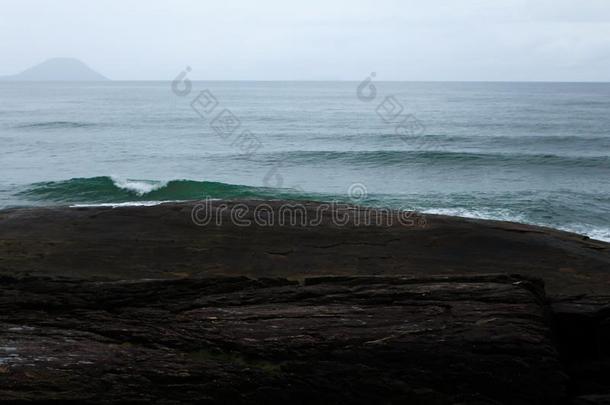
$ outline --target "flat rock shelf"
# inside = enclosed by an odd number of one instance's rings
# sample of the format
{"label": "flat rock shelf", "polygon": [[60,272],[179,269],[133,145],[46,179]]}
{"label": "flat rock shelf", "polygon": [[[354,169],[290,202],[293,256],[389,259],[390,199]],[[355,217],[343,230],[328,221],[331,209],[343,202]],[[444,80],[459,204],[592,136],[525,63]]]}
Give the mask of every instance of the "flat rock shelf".
{"label": "flat rock shelf", "polygon": [[[220,225],[195,226],[191,216],[196,203],[173,203],[150,207],[111,207],[10,209],[0,213],[0,402],[144,403],[275,404],[600,404],[610,401],[610,244],[563,232],[519,224],[428,215],[412,225],[359,226],[349,221],[339,226],[326,215],[315,225],[238,226],[226,220]],[[210,207],[213,219],[227,216],[219,207],[239,203],[218,201]],[[267,202],[272,212],[278,212],[283,202]],[[304,202],[305,210],[317,210],[317,203]],[[245,201],[251,213],[259,202]],[[335,208],[353,213],[358,207]]]}
{"label": "flat rock shelf", "polygon": [[136,401],[234,403],[515,403],[559,403],[566,395],[566,377],[552,341],[540,282],[505,276],[472,276],[419,279],[395,277],[334,277],[306,279],[303,284],[281,279],[224,278],[117,282],[56,281],[41,279],[2,279],[0,359],[0,397],[6,400]]}

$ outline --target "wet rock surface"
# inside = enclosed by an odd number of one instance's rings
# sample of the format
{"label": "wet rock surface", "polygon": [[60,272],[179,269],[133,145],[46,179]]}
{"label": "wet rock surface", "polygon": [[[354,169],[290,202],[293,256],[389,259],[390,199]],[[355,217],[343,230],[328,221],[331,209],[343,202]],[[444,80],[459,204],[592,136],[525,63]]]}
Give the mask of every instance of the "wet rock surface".
{"label": "wet rock surface", "polygon": [[[506,222],[477,220],[434,215],[414,215],[402,223],[394,211],[391,226],[356,225],[355,217],[363,212],[353,207],[278,201],[213,201],[208,209],[212,219],[206,227],[193,224],[192,213],[196,203],[172,203],[149,207],[104,207],[19,209],[0,211],[0,274],[54,276],[95,279],[126,279],[229,275],[233,276],[301,278],[325,275],[385,275],[389,274],[427,276],[433,274],[517,273],[545,279],[548,294],[610,294],[610,244],[555,230]],[[315,225],[301,226],[302,214],[279,214],[283,206],[301,204],[306,212],[307,224],[318,220]],[[229,217],[236,206],[246,210],[239,221],[251,221],[251,226],[239,226]],[[270,225],[260,226],[253,222],[256,211]],[[198,211],[199,218],[205,217],[205,212]],[[290,217],[297,225],[290,225]]]}
{"label": "wet rock surface", "polygon": [[[201,403],[397,403],[604,404],[610,395],[610,244],[563,232],[519,224],[437,216],[413,217],[410,225],[394,220],[391,225],[367,226],[355,224],[356,207],[335,207],[335,213],[345,214],[349,220],[339,225],[327,211],[315,226],[283,224],[236,226],[221,205],[234,207],[238,202],[216,202],[209,208],[213,221],[205,226],[196,226],[191,218],[195,203],[175,203],[149,207],[33,208],[0,211],[0,401],[31,401]],[[260,202],[242,200],[248,220]],[[268,202],[268,215],[277,215],[283,202]],[[320,205],[316,203],[302,203],[311,219]]]}
{"label": "wet rock surface", "polygon": [[0,398],[6,401],[19,400],[129,401],[243,403],[559,403],[566,398],[566,378],[552,339],[539,282],[508,276],[432,277],[428,278],[372,277],[312,278],[301,284],[283,279],[224,278],[114,282],[61,281],[36,278],[25,279],[3,278],[0,299]]}

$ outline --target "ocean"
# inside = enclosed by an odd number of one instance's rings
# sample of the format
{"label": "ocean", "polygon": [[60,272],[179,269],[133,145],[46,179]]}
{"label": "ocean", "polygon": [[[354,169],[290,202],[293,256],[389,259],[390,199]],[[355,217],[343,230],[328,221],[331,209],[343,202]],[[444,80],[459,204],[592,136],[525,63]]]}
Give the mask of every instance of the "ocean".
{"label": "ocean", "polygon": [[515,221],[571,231],[610,242],[610,83],[490,83],[382,82],[371,76],[364,82],[200,82],[0,83],[0,208],[55,205],[123,205],[210,198],[298,199],[353,202],[359,204],[478,218]]}

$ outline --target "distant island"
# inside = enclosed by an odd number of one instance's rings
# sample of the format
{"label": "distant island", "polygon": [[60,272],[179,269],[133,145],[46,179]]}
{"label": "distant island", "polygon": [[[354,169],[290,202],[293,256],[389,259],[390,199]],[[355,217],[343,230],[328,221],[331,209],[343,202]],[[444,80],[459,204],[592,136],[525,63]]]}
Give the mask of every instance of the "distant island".
{"label": "distant island", "polygon": [[29,68],[18,74],[7,76],[0,76],[0,80],[5,81],[107,81],[109,79],[94,70],[78,59],[62,57],[49,59],[41,63]]}

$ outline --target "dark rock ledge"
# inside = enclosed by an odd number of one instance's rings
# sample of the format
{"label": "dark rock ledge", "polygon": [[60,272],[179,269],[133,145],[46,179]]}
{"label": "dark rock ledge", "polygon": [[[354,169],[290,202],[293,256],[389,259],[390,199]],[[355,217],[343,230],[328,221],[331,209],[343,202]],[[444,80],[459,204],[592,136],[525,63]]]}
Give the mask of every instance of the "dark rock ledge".
{"label": "dark rock ledge", "polygon": [[234,403],[542,403],[558,403],[565,398],[567,377],[560,363],[543,306],[544,298],[539,282],[509,276],[474,276],[419,279],[392,277],[351,277],[306,279],[303,285],[283,279],[221,278],[116,282],[89,282],[3,278],[1,292],[0,397],[6,400],[136,401]]}
{"label": "dark rock ledge", "polygon": [[[610,245],[564,232],[518,224],[427,215],[426,226],[336,226],[326,217],[319,226],[236,227],[231,225],[196,227],[189,218],[193,204],[171,204],[145,208],[56,208],[0,211],[0,401],[116,403],[120,402],[314,404],[336,403],[433,404],[603,404],[610,399]],[[315,209],[316,203],[306,203],[308,209]],[[269,203],[276,210],[280,202]]]}

